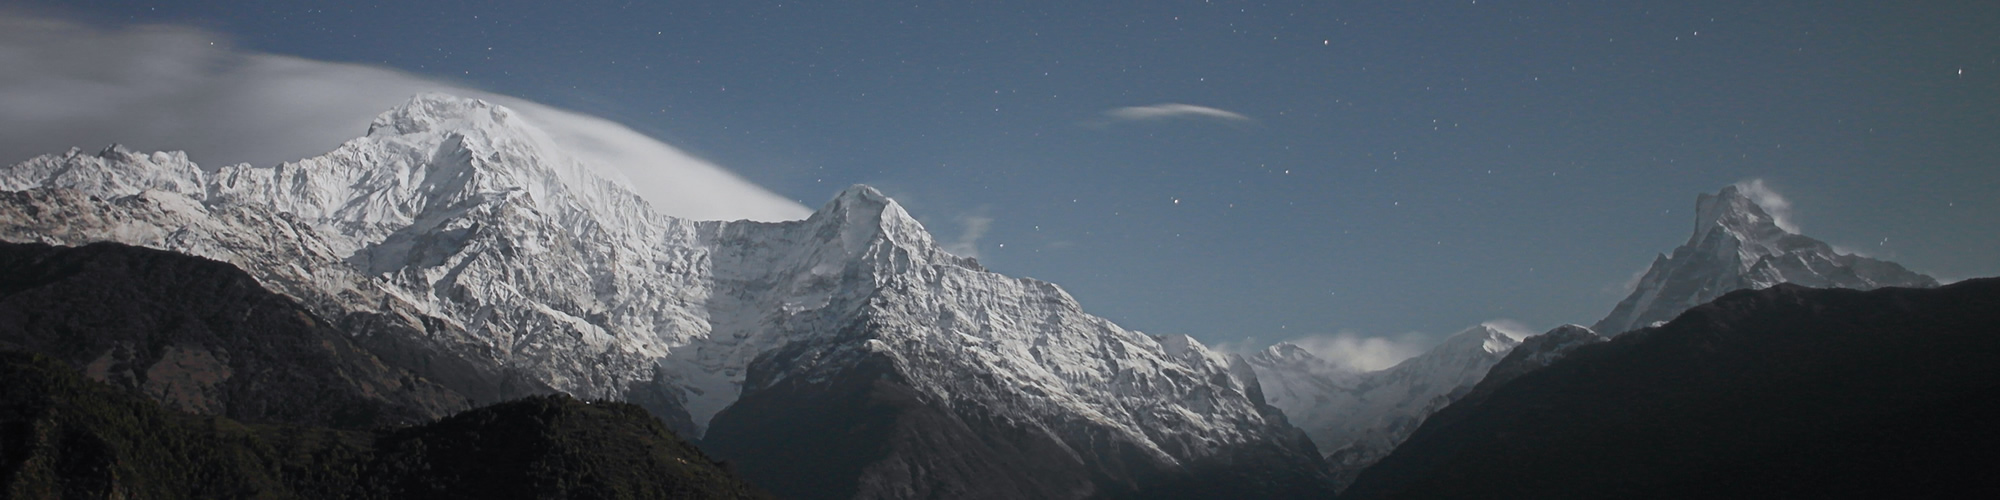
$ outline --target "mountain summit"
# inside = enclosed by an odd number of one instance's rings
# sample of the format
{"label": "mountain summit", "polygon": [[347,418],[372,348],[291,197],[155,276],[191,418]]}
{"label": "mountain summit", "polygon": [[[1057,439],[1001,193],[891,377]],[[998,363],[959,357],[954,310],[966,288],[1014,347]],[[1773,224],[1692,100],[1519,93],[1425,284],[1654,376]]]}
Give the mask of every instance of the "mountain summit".
{"label": "mountain summit", "polygon": [[1635,288],[1609,315],[1590,328],[1605,335],[1614,335],[1670,319],[1688,309],[1735,290],[1768,288],[1782,282],[1817,288],[1834,287],[1865,290],[1888,286],[1936,287],[1936,279],[1909,270],[1896,263],[1837,252],[1830,244],[1787,230],[1739,186],[1729,186],[1714,194],[1700,194],[1696,204],[1696,229],[1688,241],[1669,255],[1659,255]]}

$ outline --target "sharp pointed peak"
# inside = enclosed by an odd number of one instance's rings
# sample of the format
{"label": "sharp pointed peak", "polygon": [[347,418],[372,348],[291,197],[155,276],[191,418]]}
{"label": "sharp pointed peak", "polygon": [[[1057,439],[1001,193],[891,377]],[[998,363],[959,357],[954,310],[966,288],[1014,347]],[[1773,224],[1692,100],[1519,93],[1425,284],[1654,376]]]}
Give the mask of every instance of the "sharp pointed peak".
{"label": "sharp pointed peak", "polygon": [[1501,352],[1511,348],[1519,343],[1522,335],[1509,331],[1517,329],[1502,325],[1495,321],[1490,321],[1475,325],[1448,337],[1440,344],[1439,349],[1444,349],[1448,346],[1478,346],[1488,352]]}
{"label": "sharp pointed peak", "polygon": [[1789,203],[1766,187],[1760,179],[1723,187],[1716,194],[1703,193],[1698,195],[1696,203],[1696,221],[1695,233],[1689,241],[1696,241],[1717,228],[1723,228],[1742,239],[1763,239],[1796,233],[1784,219],[1782,214],[1789,209]]}
{"label": "sharp pointed peak", "polygon": [[835,196],[834,203],[860,203],[880,205],[894,202],[893,200],[874,187],[864,184],[854,184],[844,189]]}
{"label": "sharp pointed peak", "polygon": [[892,211],[902,213],[901,208],[894,200],[875,188],[864,184],[855,184],[839,192],[819,209],[815,214],[838,215],[850,222],[862,220],[878,220]]}

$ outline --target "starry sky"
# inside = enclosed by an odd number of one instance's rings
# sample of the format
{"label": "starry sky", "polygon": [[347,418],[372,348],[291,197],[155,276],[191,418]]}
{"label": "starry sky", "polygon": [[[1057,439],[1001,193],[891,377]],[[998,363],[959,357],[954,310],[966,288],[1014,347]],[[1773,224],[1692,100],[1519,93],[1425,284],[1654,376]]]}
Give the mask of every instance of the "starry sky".
{"label": "starry sky", "polygon": [[667,142],[806,206],[817,206],[847,184],[870,183],[899,200],[944,242],[999,272],[1058,282],[1094,313],[1152,334],[1185,333],[1215,344],[1254,348],[1284,339],[1338,336],[1420,346],[1479,322],[1505,318],[1537,331],[1568,322],[1589,324],[1608,312],[1647,263],[1689,237],[1695,195],[1757,178],[1789,202],[1792,220],[1806,234],[1948,280],[2000,274],[2000,16],[2000,3],[1835,1],[1097,1],[1093,2],[451,1],[412,2],[15,0],[4,11],[114,30],[164,24],[202,30],[241,50],[384,68],[603,117]]}

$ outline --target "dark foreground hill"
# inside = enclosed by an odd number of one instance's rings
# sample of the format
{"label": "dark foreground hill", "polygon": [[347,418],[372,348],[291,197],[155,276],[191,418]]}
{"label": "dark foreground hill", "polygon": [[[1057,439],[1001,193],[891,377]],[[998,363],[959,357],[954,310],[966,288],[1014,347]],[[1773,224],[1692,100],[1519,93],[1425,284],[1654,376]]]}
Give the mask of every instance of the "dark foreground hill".
{"label": "dark foreground hill", "polygon": [[62,498],[230,498],[379,499],[756,498],[761,496],[692,447],[674,437],[661,422],[636,405],[609,402],[585,403],[563,395],[539,396],[467,411],[434,423],[394,430],[356,431],[314,427],[242,424],[229,419],[173,411],[121,389],[80,377],[75,368],[39,354],[0,352],[0,497],[19,499]]}
{"label": "dark foreground hill", "polygon": [[41,353],[80,367],[89,378],[134,391],[174,409],[247,421],[358,428],[426,422],[468,408],[475,401],[491,402],[551,391],[545,387],[494,374],[451,356],[436,353],[396,338],[422,336],[385,330],[411,327],[398,320],[336,326],[284,296],[269,291],[231,264],[171,252],[113,243],[68,247],[0,242],[0,347]]}
{"label": "dark foreground hill", "polygon": [[1487,397],[1446,408],[1431,419],[1389,457],[1363,473],[1342,498],[2000,498],[2000,362],[2000,279],[1981,279],[1933,289],[1889,288],[1866,292],[1785,285],[1732,293],[1691,310],[1662,327],[1631,332],[1610,342],[1582,347],[1558,362],[1495,387],[1480,387]]}

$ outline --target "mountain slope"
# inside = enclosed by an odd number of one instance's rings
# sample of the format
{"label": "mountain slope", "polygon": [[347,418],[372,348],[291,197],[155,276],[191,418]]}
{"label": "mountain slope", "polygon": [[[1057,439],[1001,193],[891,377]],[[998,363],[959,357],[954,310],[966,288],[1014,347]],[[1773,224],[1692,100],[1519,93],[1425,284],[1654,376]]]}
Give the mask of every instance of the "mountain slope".
{"label": "mountain slope", "polygon": [[[687,435],[702,436],[732,404],[798,410],[811,393],[775,390],[772,380],[820,387],[856,373],[888,373],[917,394],[922,410],[1050,433],[1060,452],[1085,465],[1078,488],[1036,492],[1149,491],[1166,481],[1190,478],[1209,464],[1266,457],[1273,492],[1318,488],[1318,456],[1277,411],[1264,405],[1249,370],[1185,337],[1157,339],[1089,315],[1054,284],[990,274],[973,261],[946,253],[902,207],[870,188],[858,186],[841,193],[806,220],[774,223],[681,220],[654,214],[637,196],[562,152],[509,110],[478,101],[429,94],[382,115],[367,133],[326,155],[268,168],[232,165],[206,177],[192,167],[164,173],[118,154],[46,156],[0,172],[14,192],[0,193],[0,239],[65,244],[112,240],[228,261],[326,317],[362,316],[405,328],[365,337],[402,340],[377,352],[387,360],[413,348],[581,396],[623,399],[641,404]],[[900,460],[949,456],[944,444],[917,444],[905,454],[881,456],[864,475],[837,479],[871,487],[864,496],[921,497],[920,485],[991,474],[893,472]],[[1019,464],[1048,454],[996,448],[974,462]],[[1117,448],[1116,459],[1090,458],[1097,447]],[[731,418],[761,419],[744,409]],[[793,464],[745,458],[783,468]]]}
{"label": "mountain slope", "polygon": [[0,351],[0,440],[9,446],[0,455],[0,490],[9,498],[330,498],[764,498],[669,432],[640,408],[618,403],[585,403],[560,395],[529,398],[470,411],[424,426],[369,432],[294,426],[246,426],[225,418],[196,416],[170,411],[118,389],[80,377],[76,369],[44,356]]}
{"label": "mountain slope", "polygon": [[1273,381],[1265,392],[1272,403],[1299,424],[1327,457],[1329,470],[1338,484],[1344,485],[1372,463],[1387,455],[1429,416],[1466,393],[1521,341],[1488,325],[1478,325],[1451,336],[1430,350],[1388,369],[1372,372],[1346,371],[1318,359],[1298,346],[1282,342],[1249,358],[1259,380]]}
{"label": "mountain slope", "polygon": [[266,291],[247,275],[224,263],[107,242],[76,248],[0,243],[0,346],[48,354],[81,367],[90,378],[133,390],[175,409],[242,420],[360,428],[427,421],[469,406],[468,396],[495,398],[503,391],[496,387],[449,388],[381,360],[339,331],[284,297]]}
{"label": "mountain slope", "polygon": [[2000,280],[1979,278],[1935,289],[1885,288],[1867,292],[1788,285],[1735,292],[1691,310],[1668,323],[1576,349],[1564,359],[1492,389],[1483,402],[1451,406],[1432,418],[1395,453],[1364,473],[1342,498],[1708,498],[1720,497],[1857,498],[1984,497],[2000,492],[1993,470],[2000,462],[2000,435],[1991,424],[2000,409],[1991,396],[2000,385],[2000,297]]}
{"label": "mountain slope", "polygon": [[1737,186],[1727,186],[1715,195],[1701,194],[1696,203],[1696,228],[1689,240],[1670,255],[1658,255],[1635,289],[1591,329],[1605,335],[1615,335],[1672,318],[1684,311],[1735,290],[1766,288],[1783,282],[1812,287],[1834,287],[1864,290],[1887,286],[1934,287],[1938,281],[1891,262],[1841,253],[1822,241],[1787,231]]}
{"label": "mountain slope", "polygon": [[1603,342],[1608,339],[1587,328],[1576,325],[1563,325],[1544,333],[1523,339],[1521,343],[1487,371],[1463,400],[1473,400],[1495,388],[1526,374],[1549,366],[1582,347]]}
{"label": "mountain slope", "polygon": [[[867,296],[835,294],[826,309],[845,312],[832,334],[800,340],[759,356],[750,367],[742,401],[720,414],[705,441],[720,455],[739,461],[747,475],[786,496],[883,498],[930,497],[1057,498],[1162,494],[1162,484],[1226,483],[1257,494],[1284,497],[1322,492],[1312,445],[1263,403],[1252,378],[1228,358],[1182,335],[1155,339],[1087,314],[1065,293],[1050,283],[997,276],[941,251],[926,240],[917,252],[888,243],[922,233],[893,202],[869,188],[848,190],[807,223],[826,215],[848,221],[877,220],[889,239],[874,239],[841,275],[874,281]],[[847,449],[858,457],[803,457],[795,439],[831,445],[804,449]],[[1234,462],[1259,463],[1271,478],[1261,481],[1235,476],[1253,471],[1209,471]],[[865,434],[841,436],[837,429],[867,429]],[[853,469],[822,475],[831,466]]]}

